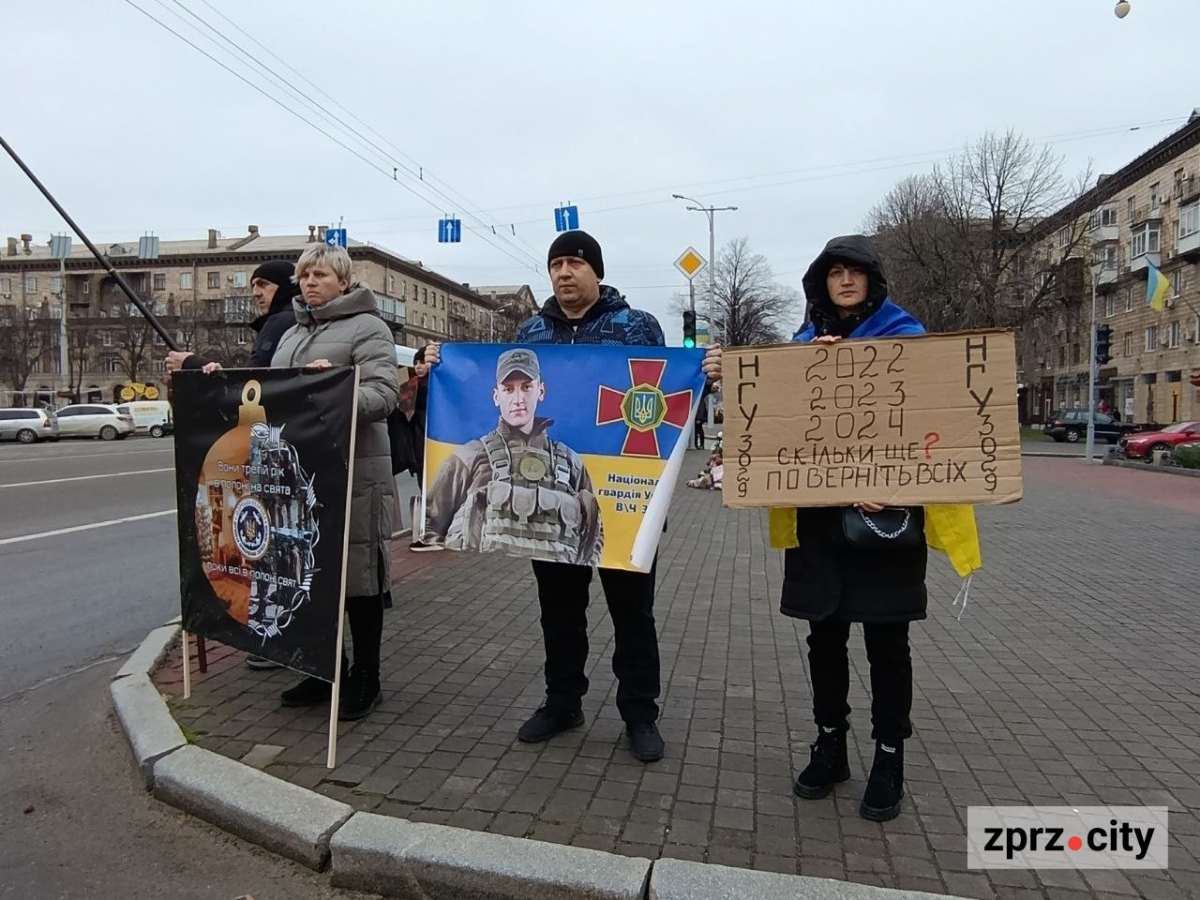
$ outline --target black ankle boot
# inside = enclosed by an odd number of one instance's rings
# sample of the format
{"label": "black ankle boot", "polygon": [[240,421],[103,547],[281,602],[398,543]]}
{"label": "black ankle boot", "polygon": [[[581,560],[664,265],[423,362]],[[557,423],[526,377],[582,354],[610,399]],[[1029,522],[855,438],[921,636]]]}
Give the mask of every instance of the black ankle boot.
{"label": "black ankle boot", "polygon": [[349,674],[340,698],[338,719],[344,721],[354,721],[365,717],[381,703],[381,690],[378,670],[362,670],[356,667]]}
{"label": "black ankle boot", "polygon": [[827,796],[835,784],[850,779],[847,755],[846,733],[844,729],[819,727],[818,739],[811,746],[810,762],[796,780],[794,790],[796,795],[805,799],[819,799]]}
{"label": "black ankle boot", "polygon": [[903,744],[899,742],[888,744],[877,742],[875,755],[866,790],[860,808],[860,815],[870,820],[881,822],[891,820],[899,814],[903,793]]}

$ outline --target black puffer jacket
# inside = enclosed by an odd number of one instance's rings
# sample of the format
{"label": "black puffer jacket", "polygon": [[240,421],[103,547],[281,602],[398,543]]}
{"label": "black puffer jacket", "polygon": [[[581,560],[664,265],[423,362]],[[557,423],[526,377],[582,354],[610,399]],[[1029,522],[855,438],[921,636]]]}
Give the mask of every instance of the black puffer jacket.
{"label": "black puffer jacket", "polygon": [[[844,507],[796,509],[798,547],[785,551],[781,612],[787,615],[806,619],[880,623],[921,619],[926,617],[927,595],[925,583],[928,548],[923,541],[913,549],[867,551],[850,545],[844,537],[842,522]],[[831,335],[846,337],[878,313],[864,330],[870,336],[913,333],[921,326],[887,299],[887,285],[882,262],[865,236],[853,235],[832,239],[808,270],[802,282],[810,305],[811,322],[795,336],[798,341],[810,341],[814,336]],[[869,278],[867,300],[847,318],[839,317],[827,291],[826,276],[836,261],[848,262],[867,268]],[[924,530],[924,510],[913,508],[914,525]]]}

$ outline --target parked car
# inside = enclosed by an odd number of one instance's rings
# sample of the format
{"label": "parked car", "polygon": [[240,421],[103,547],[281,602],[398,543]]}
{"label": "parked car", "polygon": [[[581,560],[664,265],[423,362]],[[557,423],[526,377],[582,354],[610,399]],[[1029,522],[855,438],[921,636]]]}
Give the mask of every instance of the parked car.
{"label": "parked car", "polygon": [[136,401],[116,406],[118,413],[130,415],[134,422],[137,433],[147,433],[156,438],[160,438],[172,433],[173,429],[173,422],[171,406],[168,401]]}
{"label": "parked car", "polygon": [[60,437],[96,437],[108,441],[124,438],[135,431],[134,419],[130,413],[120,413],[116,406],[101,404],[76,404],[63,407],[57,411]]}
{"label": "parked car", "polygon": [[0,440],[12,439],[22,443],[33,443],[44,440],[57,441],[59,436],[59,427],[55,413],[49,410],[32,408],[2,408],[0,412]]}
{"label": "parked car", "polygon": [[1154,452],[1160,450],[1169,450],[1182,444],[1200,440],[1200,421],[1188,421],[1169,426],[1159,431],[1143,432],[1128,435],[1122,438],[1119,445],[1119,452],[1130,458],[1152,458]]}
{"label": "parked car", "polygon": [[[1074,443],[1087,438],[1087,409],[1067,410],[1054,413],[1049,417],[1044,428],[1044,433],[1058,442],[1069,442]],[[1106,414],[1097,412],[1095,416],[1095,436],[1097,441],[1106,441],[1111,444],[1116,444],[1122,436],[1135,431],[1135,426],[1118,422],[1112,417]]]}

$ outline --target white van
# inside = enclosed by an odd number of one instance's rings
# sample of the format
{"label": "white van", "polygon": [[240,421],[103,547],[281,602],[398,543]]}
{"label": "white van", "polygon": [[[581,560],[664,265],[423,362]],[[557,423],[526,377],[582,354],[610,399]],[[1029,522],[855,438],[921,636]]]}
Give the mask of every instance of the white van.
{"label": "white van", "polygon": [[165,436],[173,432],[173,420],[170,402],[164,401],[155,401],[143,400],[124,403],[118,406],[118,411],[130,415],[133,419],[137,433],[143,434],[147,433],[156,438]]}

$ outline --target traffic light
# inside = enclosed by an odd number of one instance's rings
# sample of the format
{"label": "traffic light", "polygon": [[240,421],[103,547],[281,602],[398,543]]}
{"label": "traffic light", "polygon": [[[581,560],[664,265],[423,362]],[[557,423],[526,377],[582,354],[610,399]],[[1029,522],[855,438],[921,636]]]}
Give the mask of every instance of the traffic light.
{"label": "traffic light", "polygon": [[1097,364],[1102,365],[1108,363],[1111,359],[1111,340],[1112,330],[1110,326],[1106,325],[1101,325],[1096,328],[1095,341],[1095,360]]}
{"label": "traffic light", "polygon": [[689,310],[685,310],[682,314],[683,318],[683,339],[682,344],[684,348],[692,348],[696,347],[696,320],[695,313]]}

